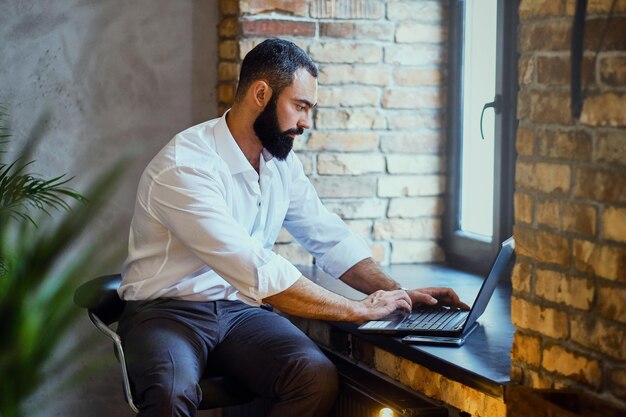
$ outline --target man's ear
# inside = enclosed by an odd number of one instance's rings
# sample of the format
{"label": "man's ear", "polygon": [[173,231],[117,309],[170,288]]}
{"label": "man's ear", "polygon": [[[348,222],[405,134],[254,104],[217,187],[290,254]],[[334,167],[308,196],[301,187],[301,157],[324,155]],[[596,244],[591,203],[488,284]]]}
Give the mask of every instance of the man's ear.
{"label": "man's ear", "polygon": [[262,109],[264,108],[269,101],[272,95],[272,90],[268,83],[262,80],[254,81],[250,89],[252,94],[252,98],[255,104]]}

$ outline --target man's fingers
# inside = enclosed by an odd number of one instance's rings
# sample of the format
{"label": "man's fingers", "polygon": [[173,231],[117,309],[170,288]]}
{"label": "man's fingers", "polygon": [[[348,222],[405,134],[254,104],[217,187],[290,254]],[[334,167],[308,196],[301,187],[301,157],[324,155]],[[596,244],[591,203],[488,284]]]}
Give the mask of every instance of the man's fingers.
{"label": "man's fingers", "polygon": [[392,292],[399,294],[399,295],[409,306],[409,311],[410,311],[412,304],[412,300],[409,294],[408,295],[408,291],[402,290],[396,290]]}
{"label": "man's fingers", "polygon": [[412,311],[412,305],[404,299],[399,299],[397,305],[397,309],[403,310],[404,312],[409,313]]}
{"label": "man's fingers", "polygon": [[414,301],[429,305],[433,305],[438,303],[442,305],[446,305],[452,307],[460,308],[464,310],[469,310],[470,308],[467,304],[463,303],[455,292],[451,288],[445,287],[431,287],[427,288],[423,288],[411,291],[412,298],[414,296]]}
{"label": "man's fingers", "polygon": [[400,310],[406,313],[410,313],[412,306],[412,301],[406,291],[402,290],[385,291],[379,290],[367,297],[364,301],[374,316],[375,319],[380,318],[392,313],[397,310]]}
{"label": "man's fingers", "polygon": [[438,300],[432,296],[424,292],[418,291],[420,290],[416,290],[412,292],[412,296],[414,297],[414,302],[429,305],[434,305],[438,303]]}
{"label": "man's fingers", "polygon": [[462,302],[459,302],[459,307],[463,310],[470,310],[471,308],[470,306]]}

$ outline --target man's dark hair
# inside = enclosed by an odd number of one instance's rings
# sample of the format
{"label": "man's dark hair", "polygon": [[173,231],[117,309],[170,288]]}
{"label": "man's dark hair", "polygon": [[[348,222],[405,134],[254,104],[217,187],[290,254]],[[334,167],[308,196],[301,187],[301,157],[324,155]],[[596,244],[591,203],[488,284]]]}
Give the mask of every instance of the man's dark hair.
{"label": "man's dark hair", "polygon": [[302,49],[292,42],[280,39],[267,39],[253,48],[245,57],[242,63],[235,100],[240,101],[252,83],[257,80],[265,80],[272,89],[274,99],[281,93],[283,89],[293,83],[295,74],[298,69],[304,68],[314,77],[318,77],[318,69],[311,59]]}

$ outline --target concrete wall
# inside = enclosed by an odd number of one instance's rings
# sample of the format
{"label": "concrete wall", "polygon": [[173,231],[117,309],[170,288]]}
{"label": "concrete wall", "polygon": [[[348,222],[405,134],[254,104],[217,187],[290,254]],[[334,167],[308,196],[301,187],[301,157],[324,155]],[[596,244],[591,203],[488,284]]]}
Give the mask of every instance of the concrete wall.
{"label": "concrete wall", "polygon": [[[159,0],[51,0],[43,2],[31,0],[0,0],[0,103],[6,104],[10,113],[15,144],[24,138],[42,110],[47,107],[53,111],[49,130],[36,153],[35,171],[45,176],[64,173],[77,177],[72,184],[78,190],[106,166],[126,152],[134,153],[133,163],[104,215],[88,233],[96,239],[101,231],[113,224],[120,241],[110,242],[125,245],[139,174],[152,157],[177,131],[217,115],[215,91],[217,76],[217,40],[218,2],[213,0],[181,1]],[[43,406],[43,410],[32,415],[61,416],[131,416],[121,399],[121,390],[110,347],[106,345],[92,355],[102,355],[101,365],[104,378],[89,372],[78,388],[60,393],[57,379],[50,381],[47,391],[49,398],[40,393],[34,403]],[[76,334],[95,336],[85,319]],[[119,271],[121,259],[110,267],[111,271]],[[81,368],[88,362],[82,358],[78,363]]]}

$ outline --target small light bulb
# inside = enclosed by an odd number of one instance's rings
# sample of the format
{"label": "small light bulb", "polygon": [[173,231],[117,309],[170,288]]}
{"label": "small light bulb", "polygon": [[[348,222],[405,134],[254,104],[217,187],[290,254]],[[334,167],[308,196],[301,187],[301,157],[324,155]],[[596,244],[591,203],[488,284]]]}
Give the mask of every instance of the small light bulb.
{"label": "small light bulb", "polygon": [[394,415],[394,413],[392,409],[388,408],[381,408],[379,412],[379,417],[393,417]]}

